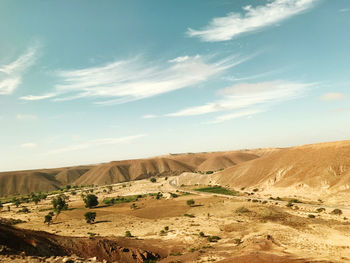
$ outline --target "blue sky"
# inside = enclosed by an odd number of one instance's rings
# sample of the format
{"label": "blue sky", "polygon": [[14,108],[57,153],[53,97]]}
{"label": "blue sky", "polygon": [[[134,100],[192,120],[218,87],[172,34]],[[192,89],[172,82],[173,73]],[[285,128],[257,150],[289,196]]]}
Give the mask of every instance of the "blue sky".
{"label": "blue sky", "polygon": [[349,115],[350,111],[350,2],[346,0],[189,0],[167,1],[162,0],[136,1],[34,1],[1,0],[0,7],[0,171],[86,164],[180,152],[214,151],[264,147],[281,147],[317,142],[349,139],[350,129]]}

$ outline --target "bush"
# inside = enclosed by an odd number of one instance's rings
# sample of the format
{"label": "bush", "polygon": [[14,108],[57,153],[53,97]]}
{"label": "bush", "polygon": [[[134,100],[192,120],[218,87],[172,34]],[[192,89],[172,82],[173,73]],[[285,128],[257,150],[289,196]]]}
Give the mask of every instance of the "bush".
{"label": "bush", "polygon": [[205,236],[204,232],[200,232],[199,235],[199,236],[204,237],[205,237]]}
{"label": "bush", "polygon": [[335,209],[330,213],[336,215],[341,215],[342,214],[342,210],[338,209]]}
{"label": "bush", "polygon": [[208,236],[207,239],[209,242],[216,242],[221,239],[220,237],[216,236]]}
{"label": "bush", "polygon": [[177,198],[178,196],[178,195],[174,193],[170,193],[171,197],[173,198]]}
{"label": "bush", "polygon": [[195,203],[196,202],[192,199],[190,199],[186,201],[187,205],[190,206],[194,205]]}
{"label": "bush", "polygon": [[238,245],[242,243],[243,243],[241,239],[237,238],[235,239],[234,240],[234,244]]}
{"label": "bush", "polygon": [[315,215],[311,214],[310,215],[309,213],[308,218],[315,218]]}
{"label": "bush", "polygon": [[250,210],[245,207],[240,207],[236,209],[235,212],[238,213],[247,213],[252,212]]}
{"label": "bush", "polygon": [[319,213],[326,211],[326,209],[324,208],[318,208],[317,207],[316,212]]}
{"label": "bush", "polygon": [[45,215],[44,219],[44,223],[47,223],[48,225],[49,226],[52,221],[53,215],[54,215],[53,212],[50,212],[46,215]]}
{"label": "bush", "polygon": [[157,179],[156,181],[156,178],[153,177],[149,180],[153,183],[156,183]]}
{"label": "bush", "polygon": [[170,230],[169,229],[169,226],[165,226],[164,229],[166,231]]}
{"label": "bush", "polygon": [[184,216],[192,218],[196,217],[192,214],[184,214]]}
{"label": "bush", "polygon": [[27,207],[23,206],[18,212],[19,213],[30,213],[30,211]]}
{"label": "bush", "polygon": [[91,208],[97,206],[99,204],[98,199],[98,197],[97,196],[92,194],[87,194],[89,195],[86,195],[83,199],[86,208]]}
{"label": "bush", "polygon": [[258,192],[259,190],[260,189],[257,188],[253,189],[253,192]]}
{"label": "bush", "polygon": [[88,212],[84,214],[85,219],[87,223],[91,224],[95,221],[96,217],[96,212]]}
{"label": "bush", "polygon": [[165,177],[165,180],[168,180],[168,177]]}
{"label": "bush", "polygon": [[0,212],[3,208],[3,205],[0,201]]}
{"label": "bush", "polygon": [[125,233],[125,237],[133,237],[130,231],[126,231]]}

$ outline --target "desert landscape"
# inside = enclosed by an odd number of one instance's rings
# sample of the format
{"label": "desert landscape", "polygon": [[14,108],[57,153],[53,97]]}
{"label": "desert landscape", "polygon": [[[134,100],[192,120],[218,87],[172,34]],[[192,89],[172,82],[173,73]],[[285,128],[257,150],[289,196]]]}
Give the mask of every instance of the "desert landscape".
{"label": "desert landscape", "polygon": [[[277,149],[260,149],[225,152],[176,154],[140,160],[120,161],[86,167],[74,167],[46,170],[1,173],[2,201],[0,242],[1,246],[1,260],[15,262],[229,262],[346,262],[350,260],[350,211],[349,203],[350,140]],[[63,196],[67,206],[60,210],[54,209],[53,200]],[[97,197],[98,203],[86,208],[86,199],[88,195]],[[95,217],[89,224],[84,216],[88,212],[95,213]],[[44,223],[45,218],[51,211],[52,218]],[[30,186],[17,178],[33,182]],[[14,192],[4,194],[9,189]]]}
{"label": "desert landscape", "polygon": [[350,33],[350,0],[54,0],[0,0],[0,263],[298,263],[350,263]]}

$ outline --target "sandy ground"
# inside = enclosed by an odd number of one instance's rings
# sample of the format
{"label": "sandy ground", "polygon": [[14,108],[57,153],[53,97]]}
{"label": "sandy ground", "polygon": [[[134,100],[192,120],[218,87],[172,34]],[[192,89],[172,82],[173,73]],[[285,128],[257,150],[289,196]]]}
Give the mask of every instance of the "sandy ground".
{"label": "sandy ground", "polygon": [[[100,201],[106,197],[111,197],[162,192],[163,196],[159,201],[153,196],[141,197],[136,203],[137,209],[131,209],[131,203],[118,204],[111,206],[103,206],[102,201],[98,207],[90,210],[97,213],[96,224],[87,224],[84,219],[84,215],[89,209],[85,208],[79,192],[75,195],[70,195],[69,206],[70,210],[62,212],[53,222],[50,226],[43,223],[44,217],[51,207],[50,198],[36,205],[32,203],[24,204],[32,211],[26,214],[18,213],[19,208],[11,205],[11,212],[7,211],[6,204],[0,215],[5,218],[14,218],[27,221],[16,226],[20,228],[36,230],[42,230],[64,236],[77,236],[86,237],[91,235],[104,236],[124,236],[126,231],[130,231],[134,238],[149,240],[157,239],[172,242],[173,246],[168,248],[171,256],[159,262],[255,262],[248,260],[249,256],[255,253],[256,257],[261,258],[261,262],[307,262],[296,260],[300,258],[328,262],[350,262],[350,221],[343,217],[350,217],[348,210],[344,210],[344,215],[338,216],[329,214],[329,209],[321,213],[315,213],[315,208],[324,206],[328,204],[297,204],[299,209],[287,208],[284,203],[268,200],[267,196],[257,194],[249,199],[255,198],[268,201],[267,203],[248,201],[248,197],[230,198],[205,194],[184,194],[177,188],[168,183],[174,178],[166,179],[160,178],[157,183],[152,183],[148,180],[143,180],[122,184],[114,184],[112,193],[103,193],[104,187],[95,188],[94,192],[98,197]],[[221,238],[218,242],[209,242],[207,236],[217,236]],[[195,200],[195,205],[190,207],[185,202],[189,199]],[[176,193],[180,196],[172,199],[170,193]],[[316,218],[308,218],[311,213]],[[199,234],[203,231],[204,237]],[[189,217],[184,214],[194,216]]]}

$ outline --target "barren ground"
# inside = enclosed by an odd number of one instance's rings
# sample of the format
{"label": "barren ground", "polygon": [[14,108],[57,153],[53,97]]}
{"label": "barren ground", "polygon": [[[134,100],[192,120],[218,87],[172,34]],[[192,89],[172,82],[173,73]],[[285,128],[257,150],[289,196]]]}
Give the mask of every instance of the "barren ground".
{"label": "barren ground", "polygon": [[[257,192],[252,196],[229,197],[192,192],[191,189],[200,187],[196,186],[179,187],[169,184],[173,179],[159,178],[156,183],[152,183],[148,180],[144,180],[114,185],[111,193],[102,192],[108,187],[94,187],[94,193],[98,196],[100,203],[98,207],[91,209],[85,208],[79,190],[76,195],[69,194],[69,210],[61,213],[50,226],[43,223],[44,217],[52,206],[50,197],[36,205],[32,203],[24,204],[31,213],[18,213],[19,208],[11,205],[11,211],[7,211],[6,204],[1,213],[1,217],[20,219],[27,222],[15,225],[18,229],[40,230],[66,237],[87,237],[94,236],[92,240],[102,237],[115,238],[124,237],[126,231],[130,231],[133,237],[123,238],[124,242],[131,244],[143,241],[143,246],[150,246],[163,256],[158,262],[317,262],[350,262],[350,221],[346,218],[350,216],[348,207],[343,207],[343,214],[339,216],[330,214],[333,205],[312,203],[304,204],[295,204],[292,208],[286,207],[287,202],[271,200]],[[103,198],[130,195],[147,194],[160,192],[164,195],[158,201],[155,196],[148,195],[135,202],[137,208],[132,210],[131,203],[124,203],[107,206],[102,203]],[[84,219],[84,214],[89,210],[96,212],[97,216],[95,224],[87,224]],[[208,236],[219,236],[220,240],[213,242],[208,241]],[[316,207],[326,207],[326,212],[315,213]],[[195,203],[192,207],[186,204],[188,199],[193,199]],[[168,193],[175,193],[179,196],[175,198]],[[9,262],[7,258],[0,258],[5,262]],[[316,218],[308,218],[311,213]],[[191,194],[184,194],[187,190]],[[18,259],[12,257],[13,262]]]}

